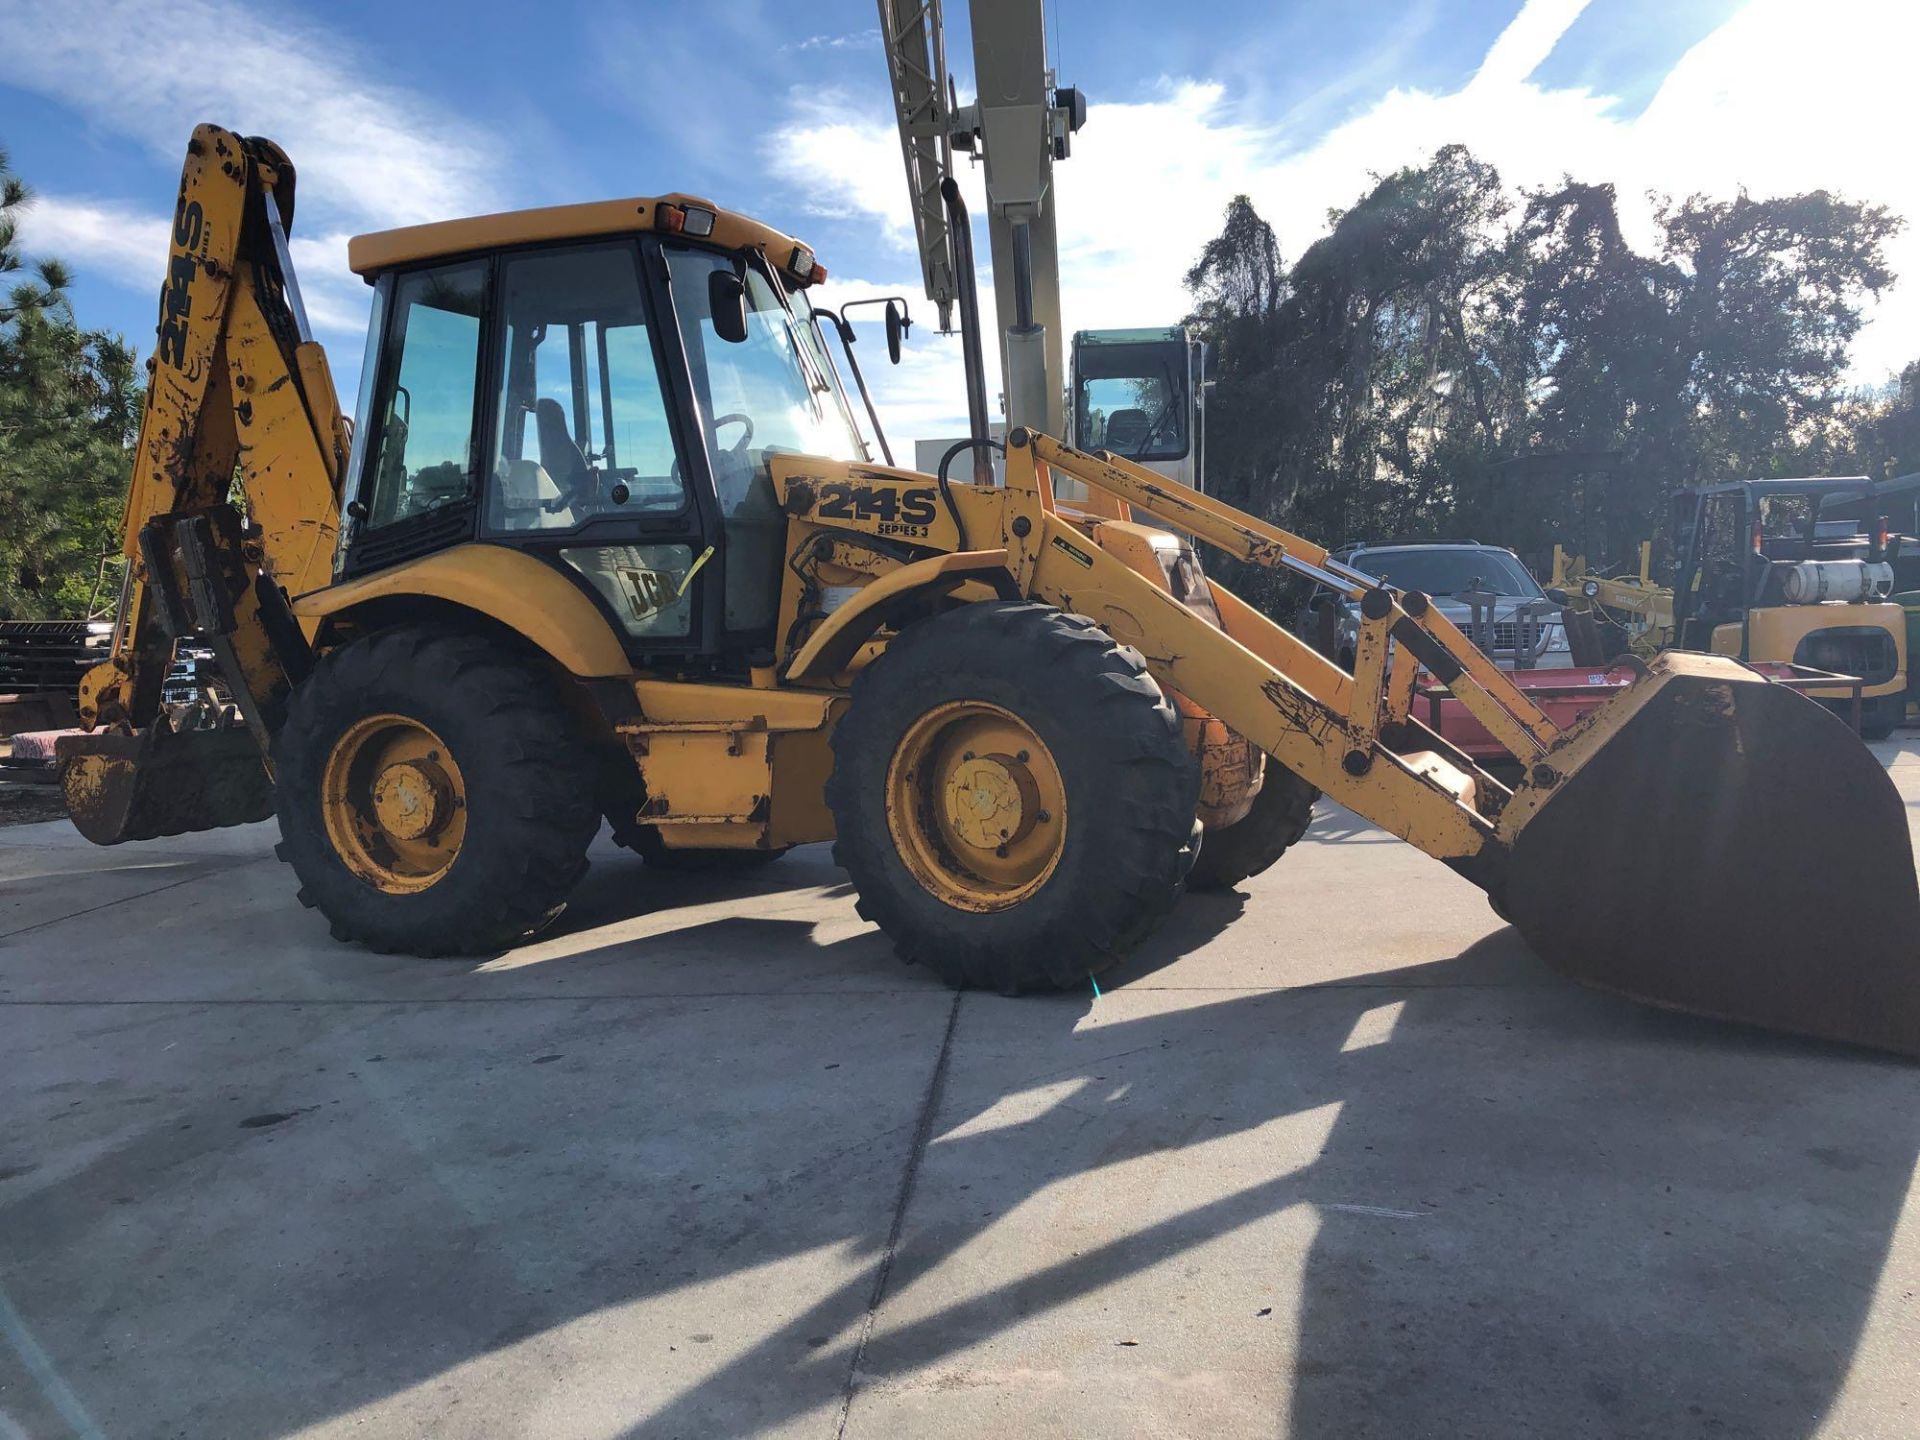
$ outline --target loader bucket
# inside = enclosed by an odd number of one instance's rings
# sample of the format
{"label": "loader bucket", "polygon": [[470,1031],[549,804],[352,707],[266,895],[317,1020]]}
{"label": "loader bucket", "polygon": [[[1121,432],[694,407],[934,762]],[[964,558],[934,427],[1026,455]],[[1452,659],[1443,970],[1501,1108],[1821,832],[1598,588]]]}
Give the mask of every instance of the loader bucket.
{"label": "loader bucket", "polygon": [[132,735],[104,732],[60,737],[56,747],[59,776],[74,827],[89,841],[102,846],[263,820],[273,813],[272,786],[252,733],[241,727],[178,731],[158,726]]}
{"label": "loader bucket", "polygon": [[1589,717],[1551,758],[1570,771],[1513,836],[1503,892],[1495,887],[1516,927],[1547,965],[1576,980],[1663,1007],[1920,1057],[1920,905],[1905,806],[1882,766],[1846,724],[1820,705],[1718,657],[1670,654],[1655,660],[1648,676]]}

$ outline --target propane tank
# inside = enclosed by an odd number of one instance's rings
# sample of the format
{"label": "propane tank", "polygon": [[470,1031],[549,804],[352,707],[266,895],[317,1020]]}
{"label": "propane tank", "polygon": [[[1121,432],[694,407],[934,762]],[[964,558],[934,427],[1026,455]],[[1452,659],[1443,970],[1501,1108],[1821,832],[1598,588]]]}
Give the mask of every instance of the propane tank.
{"label": "propane tank", "polygon": [[1782,596],[1788,604],[1811,604],[1825,602],[1853,603],[1884,599],[1892,591],[1893,575],[1890,563],[1855,560],[1800,561],[1786,568],[1781,587]]}

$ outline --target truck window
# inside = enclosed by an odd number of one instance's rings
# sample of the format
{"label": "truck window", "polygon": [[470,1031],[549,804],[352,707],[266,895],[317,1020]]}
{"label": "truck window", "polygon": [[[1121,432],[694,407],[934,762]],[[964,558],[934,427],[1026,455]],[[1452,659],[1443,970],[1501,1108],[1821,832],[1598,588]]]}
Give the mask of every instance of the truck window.
{"label": "truck window", "polygon": [[389,348],[390,362],[372,413],[379,418],[379,444],[368,507],[370,527],[385,525],[469,496],[474,471],[472,449],[481,306],[486,282],[485,265],[474,262],[404,275],[397,283]]}

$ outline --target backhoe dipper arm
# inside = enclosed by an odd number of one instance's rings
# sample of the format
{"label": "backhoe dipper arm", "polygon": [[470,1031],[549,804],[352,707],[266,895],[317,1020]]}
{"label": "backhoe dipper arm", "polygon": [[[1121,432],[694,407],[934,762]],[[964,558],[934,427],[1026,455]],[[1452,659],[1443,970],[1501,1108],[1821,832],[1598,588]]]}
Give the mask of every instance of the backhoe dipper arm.
{"label": "backhoe dipper arm", "polygon": [[[310,635],[292,613],[288,598],[330,580],[348,437],[323,351],[309,333],[287,250],[286,231],[292,219],[294,171],[278,146],[202,124],[190,142],[176,205],[150,379],[123,521],[122,546],[129,565],[110,658],[82,677],[77,708],[90,734],[62,736],[56,744],[61,785],[76,829],[98,845],[260,820],[271,813],[270,745],[294,688],[311,665]],[[177,730],[161,703],[162,683],[179,639],[210,647],[241,716]]]}
{"label": "backhoe dipper arm", "polygon": [[284,597],[318,587],[330,578],[348,436],[323,350],[308,330],[285,242],[293,211],[294,170],[277,145],[203,124],[192,135],[178,193],[148,389],[121,533],[129,574],[110,659],[83,679],[78,708],[87,727],[148,728],[158,717],[160,685],[178,638],[189,635],[212,646],[262,751],[292,681],[306,662],[305,642]]}

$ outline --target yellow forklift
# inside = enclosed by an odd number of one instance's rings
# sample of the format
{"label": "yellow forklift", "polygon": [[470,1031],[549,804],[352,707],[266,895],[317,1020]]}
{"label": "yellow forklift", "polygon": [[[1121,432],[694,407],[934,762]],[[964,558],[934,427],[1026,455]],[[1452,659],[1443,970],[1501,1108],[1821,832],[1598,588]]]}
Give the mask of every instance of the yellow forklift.
{"label": "yellow forklift", "polygon": [[[1673,596],[1673,643],[1682,648],[1732,656],[1743,661],[1778,661],[1858,678],[1860,682],[1860,733],[1869,740],[1886,738],[1905,714],[1908,668],[1905,611],[1889,599],[1894,587],[1894,547],[1882,518],[1865,530],[1856,520],[1830,518],[1833,505],[1872,496],[1873,484],[1866,476],[1747,480],[1683,492],[1673,499],[1677,558]],[[1806,692],[1842,712],[1851,710],[1852,690],[1827,687]]]}

